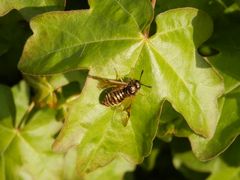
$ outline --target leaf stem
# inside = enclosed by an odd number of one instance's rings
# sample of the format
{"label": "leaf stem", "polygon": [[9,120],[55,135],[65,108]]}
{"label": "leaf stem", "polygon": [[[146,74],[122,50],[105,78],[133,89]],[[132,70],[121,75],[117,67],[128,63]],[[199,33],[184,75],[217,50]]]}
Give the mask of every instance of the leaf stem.
{"label": "leaf stem", "polygon": [[152,0],[151,2],[153,9],[155,9],[156,1],[157,0]]}
{"label": "leaf stem", "polygon": [[34,101],[32,101],[28,108],[21,119],[18,125],[17,124],[17,129],[20,129],[27,119],[29,115],[30,111],[31,112],[35,105]]}

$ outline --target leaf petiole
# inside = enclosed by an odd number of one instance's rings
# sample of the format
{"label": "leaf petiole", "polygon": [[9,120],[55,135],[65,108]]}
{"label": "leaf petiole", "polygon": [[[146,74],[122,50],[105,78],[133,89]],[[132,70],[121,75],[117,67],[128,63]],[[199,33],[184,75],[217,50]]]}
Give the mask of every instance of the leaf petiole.
{"label": "leaf petiole", "polygon": [[28,108],[21,119],[18,125],[17,124],[17,129],[21,129],[22,127],[25,123],[28,118],[30,113],[33,109],[35,107],[35,103],[32,101]]}

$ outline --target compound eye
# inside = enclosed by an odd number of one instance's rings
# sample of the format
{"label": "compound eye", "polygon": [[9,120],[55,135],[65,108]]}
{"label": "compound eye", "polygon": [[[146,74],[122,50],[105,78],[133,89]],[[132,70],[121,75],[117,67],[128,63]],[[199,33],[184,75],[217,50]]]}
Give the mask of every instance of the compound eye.
{"label": "compound eye", "polygon": [[131,86],[130,90],[131,94],[134,94],[136,92],[136,88],[133,86]]}

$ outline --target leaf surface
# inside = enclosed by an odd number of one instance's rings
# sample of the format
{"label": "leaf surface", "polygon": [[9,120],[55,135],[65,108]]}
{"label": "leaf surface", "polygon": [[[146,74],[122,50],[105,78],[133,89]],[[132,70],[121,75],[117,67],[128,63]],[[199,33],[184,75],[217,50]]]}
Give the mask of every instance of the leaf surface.
{"label": "leaf surface", "polygon": [[230,16],[226,15],[223,17],[220,16],[215,23],[216,29],[214,35],[205,45],[209,47],[215,49],[219,52],[218,54],[208,57],[211,64],[220,72],[224,79],[225,91],[224,97],[222,101],[221,114],[217,127],[216,132],[211,140],[208,140],[198,136],[194,135],[190,136],[190,139],[192,146],[194,152],[197,157],[202,160],[207,160],[212,158],[226,150],[239,134],[240,126],[239,119],[240,121],[240,110],[239,112],[240,104],[240,73],[239,69],[240,65],[239,60],[239,50],[240,46],[238,33],[240,29],[240,25],[238,21]]}
{"label": "leaf surface", "polygon": [[[153,17],[151,4],[146,0],[136,1],[90,1],[91,10],[68,12],[54,12],[41,15],[32,20],[31,24],[34,34],[28,41],[23,53],[19,67],[26,74],[44,75],[58,73],[80,69],[89,69],[91,75],[107,78],[116,78],[115,70],[119,73],[120,77],[127,77],[139,80],[140,71],[145,70],[141,82],[152,86],[151,88],[142,87],[138,95],[134,97],[131,109],[131,115],[126,127],[122,126],[121,121],[122,113],[113,108],[105,107],[99,104],[99,96],[102,90],[98,88],[98,81],[88,77],[80,97],[73,103],[63,129],[54,145],[54,150],[63,151],[78,144],[79,168],[81,172],[90,171],[109,162],[115,157],[120,155],[134,162],[141,162],[144,156],[148,155],[151,149],[153,139],[156,133],[161,104],[164,99],[168,100],[178,112],[182,114],[193,131],[206,137],[212,137],[219,117],[219,112],[217,104],[217,99],[223,91],[222,81],[209,64],[205,62],[196,50],[210,35],[212,30],[212,22],[208,15],[201,11],[191,8],[176,9],[161,14],[156,18],[157,28],[156,34],[148,38],[146,32]],[[138,7],[134,6],[137,2]]]}
{"label": "leaf surface", "polygon": [[77,162],[77,156],[78,156],[76,148],[71,148],[67,153],[64,159],[64,178],[70,180],[74,179],[78,179],[95,180],[101,179],[108,180],[116,179],[117,180],[122,180],[125,174],[126,173],[134,170],[134,165],[131,163],[122,158],[117,158],[107,165],[96,170],[81,177],[77,172],[76,166]]}
{"label": "leaf surface", "polygon": [[10,0],[1,0],[0,5],[0,16],[4,16],[6,14],[10,11],[14,9],[18,10],[25,18],[25,19],[29,20],[32,17],[38,14],[45,12],[56,10],[63,10],[65,2],[64,0],[37,0],[39,1],[32,0],[28,0],[22,1],[14,0],[8,1]]}
{"label": "leaf surface", "polygon": [[19,81],[20,72],[17,68],[17,62],[18,64],[23,49],[24,43],[25,43],[27,38],[30,36],[31,32],[27,22],[24,20],[20,13],[15,10],[13,10],[4,16],[0,18],[0,82],[3,83],[10,84],[8,83],[13,84]]}
{"label": "leaf surface", "polygon": [[[63,171],[62,167],[63,159],[62,154],[54,154],[51,150],[51,145],[53,142],[52,136],[60,129],[61,123],[54,121],[55,111],[48,109],[43,109],[36,112],[31,116],[27,124],[22,128],[14,127],[14,122],[19,123],[20,119],[26,117],[25,115],[27,111],[29,98],[26,92],[26,84],[23,82],[12,89],[13,95],[12,94],[10,88],[0,85],[0,93],[1,105],[0,116],[0,130],[1,134],[0,139],[0,150],[1,154],[0,159],[0,179],[17,179],[19,178],[24,179],[28,178],[35,179],[44,179],[48,178],[53,179],[59,179]],[[22,100],[20,104],[20,99]]]}
{"label": "leaf surface", "polygon": [[[196,175],[193,173],[199,172],[210,173],[206,178],[206,173],[204,179],[210,180],[225,179],[239,179],[239,170],[240,172],[239,163],[239,158],[240,158],[238,154],[240,144],[239,142],[239,138],[237,138],[235,142],[222,154],[218,157],[210,161],[206,162],[202,162],[197,159],[193,154],[191,151],[177,152],[174,153],[174,160],[173,160],[175,168],[177,169],[187,176],[187,177],[192,179],[192,178],[196,179]],[[199,178],[202,179],[204,178]]]}

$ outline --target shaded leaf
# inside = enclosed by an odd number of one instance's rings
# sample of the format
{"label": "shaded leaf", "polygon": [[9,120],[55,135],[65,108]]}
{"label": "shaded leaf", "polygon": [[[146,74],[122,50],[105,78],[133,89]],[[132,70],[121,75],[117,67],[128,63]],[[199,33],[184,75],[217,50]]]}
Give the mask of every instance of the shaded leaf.
{"label": "shaded leaf", "polygon": [[27,85],[25,81],[21,81],[20,83],[16,85],[12,88],[12,92],[14,100],[14,103],[17,108],[16,113],[16,117],[14,118],[15,120],[14,127],[18,127],[19,124],[29,106],[30,102],[29,101],[29,95],[30,91],[28,86]]}
{"label": "shaded leaf", "polygon": [[197,157],[202,160],[207,160],[212,158],[223,152],[234,140],[239,134],[240,126],[239,120],[240,118],[240,110],[239,112],[240,104],[240,92],[239,87],[240,89],[239,52],[240,44],[238,40],[239,38],[238,33],[240,29],[240,23],[229,15],[225,15],[227,16],[216,18],[216,29],[213,36],[206,44],[207,47],[213,48],[218,50],[219,54],[208,57],[209,60],[218,71],[220,72],[224,79],[225,89],[225,95],[222,103],[221,116],[217,127],[216,132],[212,139],[205,139],[201,137],[194,135],[190,136],[190,139],[192,146],[194,152]]}
{"label": "shaded leaf", "polygon": [[179,113],[175,111],[169,102],[165,101],[165,102],[163,105],[161,115],[160,117],[158,130],[157,137],[161,139],[170,141],[172,138],[172,136],[183,137],[187,137],[191,134],[193,133],[187,124],[184,118]]}
{"label": "shaded leaf", "polygon": [[115,179],[118,180],[122,180],[124,176],[125,173],[128,172],[133,171],[134,167],[135,166],[129,163],[131,162],[127,162],[125,159],[121,158],[114,159],[111,163],[104,167],[100,168],[95,171],[88,174],[85,178],[87,180],[96,180],[100,179],[109,180]]}
{"label": "shaded leaf", "polygon": [[[62,154],[54,154],[51,150],[51,145],[53,142],[53,135],[58,132],[61,126],[61,123],[55,121],[55,111],[48,109],[43,109],[36,112],[30,116],[30,119],[26,125],[22,128],[14,127],[13,124],[16,118],[18,122],[21,114],[24,119],[24,115],[27,111],[28,97],[26,93],[26,85],[22,82],[20,85],[13,88],[15,102],[13,99],[10,89],[1,85],[0,90],[1,107],[0,114],[0,130],[1,134],[0,139],[0,152],[1,150],[0,163],[1,179],[24,179],[28,178],[35,179],[44,179],[48,178],[53,179],[59,179],[63,171],[62,167],[63,159]],[[15,109],[14,102],[16,107],[16,112],[11,112]],[[19,103],[20,97],[22,100],[22,104]],[[25,113],[22,112],[25,108]]]}
{"label": "shaded leaf", "polygon": [[133,171],[134,167],[134,165],[133,165],[122,158],[118,158],[114,160],[106,166],[100,168],[95,171],[92,172],[81,177],[77,174],[76,166],[77,160],[77,153],[76,148],[71,148],[67,153],[64,159],[64,179],[70,180],[74,179],[78,179],[95,180],[101,179],[108,180],[116,179],[117,180],[122,180],[125,173],[130,172],[128,171]]}
{"label": "shaded leaf", "polygon": [[30,35],[31,31],[27,23],[20,14],[20,13],[15,10],[13,10],[4,16],[0,18],[0,47],[4,48],[1,50],[0,48],[0,82],[3,83],[10,85],[15,84],[20,80],[21,76],[19,71],[17,68],[17,64],[20,58],[23,48],[24,44],[26,40]]}
{"label": "shaded leaf", "polygon": [[1,155],[5,150],[6,150],[14,136],[14,132],[13,131],[12,133],[13,121],[12,121],[15,117],[16,112],[13,100],[13,97],[10,90],[11,89],[6,86],[0,85],[0,100],[1,104],[0,113],[0,137],[5,137],[1,139],[0,148]]}
{"label": "shaded leaf", "polygon": [[[237,18],[240,14],[231,14],[223,15],[222,13],[214,17],[215,30],[213,35],[211,39],[205,43],[205,45],[200,48],[200,53],[203,55],[206,48],[217,53],[210,54],[207,58],[214,67],[220,72],[224,79],[225,89],[225,94],[224,98],[220,102],[221,106],[220,107],[221,115],[214,136],[210,139],[206,139],[202,137],[195,134],[192,134],[189,136],[194,154],[201,160],[206,160],[211,159],[218,155],[227,149],[239,134],[239,130],[240,124],[238,123],[239,119],[239,98],[240,100],[239,91],[239,55],[238,50],[240,46],[238,39],[239,25]],[[174,132],[177,132],[181,130],[177,122],[172,121],[171,117],[167,113],[166,120],[166,124],[159,129],[162,135],[174,129]],[[169,109],[166,111],[172,113],[170,114],[175,116],[176,112]],[[174,118],[178,119],[182,119],[180,115],[179,115]],[[168,129],[164,129],[167,125]]]}
{"label": "shaded leaf", "polygon": [[239,134],[240,130],[240,126],[239,122],[240,118],[240,113],[239,109],[240,105],[240,89],[238,86],[238,88],[234,90],[226,95],[223,101],[223,104],[221,116],[215,133],[212,139],[208,140],[193,134],[189,137],[191,142],[192,148],[194,153],[199,159],[204,160],[212,159],[213,158],[224,151],[234,140]]}
{"label": "shaded leaf", "polygon": [[32,17],[38,14],[45,12],[56,10],[63,10],[65,2],[65,0],[37,0],[39,1],[29,0],[22,1],[14,0],[10,1],[6,0],[1,0],[0,5],[0,16],[2,16],[6,14],[10,11],[14,9],[18,10],[23,15],[25,19],[29,20]]}
{"label": "shaded leaf", "polygon": [[[239,179],[239,162],[240,158],[239,153],[237,153],[239,150],[240,143],[239,142],[239,137],[222,155],[218,157],[213,160],[206,162],[202,162],[197,159],[190,151],[180,152],[174,153],[174,163],[175,167],[181,171],[185,171],[186,173],[186,168],[190,170],[192,170],[196,172],[208,172],[209,174],[207,178],[206,177],[204,178],[209,180],[222,179]],[[195,176],[190,176],[195,173],[191,172],[191,174],[186,175],[190,177],[195,179],[197,177]]]}
{"label": "shaded leaf", "polygon": [[220,1],[216,0],[211,1],[207,0],[196,1],[192,0],[157,0],[155,11],[156,13],[160,13],[171,9],[183,7],[192,7],[206,11],[210,15],[214,18],[219,16],[219,15],[223,14],[226,7],[226,6],[220,3],[224,1]]}
{"label": "shaded leaf", "polygon": [[[211,139],[207,139],[197,135],[188,130],[188,128],[183,128],[185,123],[184,122],[181,115],[180,115],[171,108],[172,107],[166,106],[165,107],[163,115],[160,119],[160,121],[158,133],[158,137],[165,138],[172,134],[176,136],[184,137],[188,137],[191,143],[193,152],[198,159],[206,161],[215,157],[226,150],[231,144],[239,134],[240,130],[239,121],[239,104],[240,106],[239,99],[240,101],[239,86],[237,88],[226,94],[220,102],[221,106],[221,115],[214,135]],[[166,111],[170,114],[165,114]],[[188,132],[187,134],[183,132]]]}
{"label": "shaded leaf", "polygon": [[64,103],[66,103],[66,101],[70,99],[74,96],[78,96],[80,93],[84,85],[86,79],[87,73],[87,71],[70,71],[72,72],[67,72],[62,74],[58,74],[50,76],[25,76],[26,79],[30,85],[34,89],[35,93],[34,101],[40,106],[42,107],[46,105],[50,106],[51,107],[55,107]]}
{"label": "shaded leaf", "polygon": [[[239,52],[240,44],[240,39],[238,34],[240,30],[240,24],[238,20],[238,16],[237,15],[236,19],[228,15],[229,16],[220,17],[216,20],[215,24],[216,30],[215,29],[214,35],[206,44],[207,47],[213,48],[219,51],[217,55],[209,57],[208,58],[211,64],[213,64],[216,69],[220,72],[224,79],[225,89],[226,93],[230,91],[238,86],[240,81],[240,73],[239,68],[240,64],[239,60],[240,50]],[[240,14],[239,12],[239,16],[240,18]]]}

